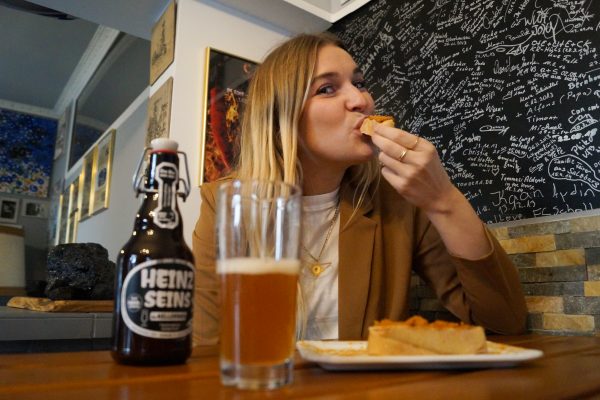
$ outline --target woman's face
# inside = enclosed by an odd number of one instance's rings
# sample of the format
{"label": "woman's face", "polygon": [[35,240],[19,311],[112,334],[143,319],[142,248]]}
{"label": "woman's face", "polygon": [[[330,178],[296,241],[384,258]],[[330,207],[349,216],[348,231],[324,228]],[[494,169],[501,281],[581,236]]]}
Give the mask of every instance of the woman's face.
{"label": "woman's face", "polygon": [[365,116],[373,112],[374,102],[366,88],[363,75],[350,55],[341,48],[331,45],[326,45],[319,50],[313,80],[310,86],[308,98],[302,114],[300,126],[300,145],[299,156],[302,163],[309,162],[323,167],[332,166],[342,169],[367,161],[374,155],[373,145],[369,137],[360,133],[359,129]]}

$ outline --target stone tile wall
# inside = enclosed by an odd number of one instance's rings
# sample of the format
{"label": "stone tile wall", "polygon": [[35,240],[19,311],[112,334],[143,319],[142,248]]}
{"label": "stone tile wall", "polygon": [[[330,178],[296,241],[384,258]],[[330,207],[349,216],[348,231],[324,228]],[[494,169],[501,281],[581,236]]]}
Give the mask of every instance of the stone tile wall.
{"label": "stone tile wall", "polygon": [[[518,268],[529,312],[528,325],[530,331],[549,334],[590,335],[600,335],[600,215],[553,222],[537,223],[519,226],[490,228]],[[431,319],[455,319],[442,307],[433,294],[419,278],[414,276],[411,303],[413,311]]]}

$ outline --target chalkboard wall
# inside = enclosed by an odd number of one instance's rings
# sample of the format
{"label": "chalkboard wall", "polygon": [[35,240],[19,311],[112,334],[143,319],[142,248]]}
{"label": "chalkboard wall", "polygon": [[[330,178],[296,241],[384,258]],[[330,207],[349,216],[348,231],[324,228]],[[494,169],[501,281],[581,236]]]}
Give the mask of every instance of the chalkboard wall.
{"label": "chalkboard wall", "polygon": [[483,220],[492,223],[600,208],[600,61],[600,0],[420,0],[398,1],[375,0],[334,25],[331,30],[340,37],[365,73],[379,112],[394,115],[398,126],[427,138],[437,147],[443,162],[455,184],[467,197]]}

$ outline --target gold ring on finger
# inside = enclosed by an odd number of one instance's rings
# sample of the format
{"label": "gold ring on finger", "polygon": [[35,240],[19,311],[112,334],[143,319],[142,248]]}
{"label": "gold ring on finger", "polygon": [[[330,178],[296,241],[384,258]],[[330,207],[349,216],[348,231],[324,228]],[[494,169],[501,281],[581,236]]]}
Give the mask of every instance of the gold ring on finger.
{"label": "gold ring on finger", "polygon": [[397,157],[397,160],[400,162],[402,162],[403,159],[406,155],[408,151],[408,149],[404,149],[401,154]]}
{"label": "gold ring on finger", "polygon": [[411,147],[406,147],[410,150],[413,150],[418,144],[420,140],[420,137],[417,137],[414,143]]}

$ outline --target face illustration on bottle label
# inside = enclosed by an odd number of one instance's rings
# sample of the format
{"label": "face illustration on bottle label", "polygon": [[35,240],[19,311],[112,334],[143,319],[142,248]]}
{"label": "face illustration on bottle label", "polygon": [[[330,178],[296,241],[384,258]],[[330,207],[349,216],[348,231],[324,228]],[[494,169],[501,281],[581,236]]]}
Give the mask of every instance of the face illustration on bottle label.
{"label": "face illustration on bottle label", "polygon": [[139,335],[146,337],[160,339],[176,339],[191,334],[192,328],[192,315],[194,280],[194,265],[189,261],[173,258],[151,260],[139,264],[128,273],[123,284],[121,294],[121,315],[127,327]]}
{"label": "face illustration on bottle label", "polygon": [[168,162],[162,162],[156,166],[156,179],[158,182],[158,207],[153,210],[154,214],[153,219],[155,224],[164,229],[173,229],[178,226],[180,220],[176,211],[176,201],[178,178],[178,170],[175,164]]}

